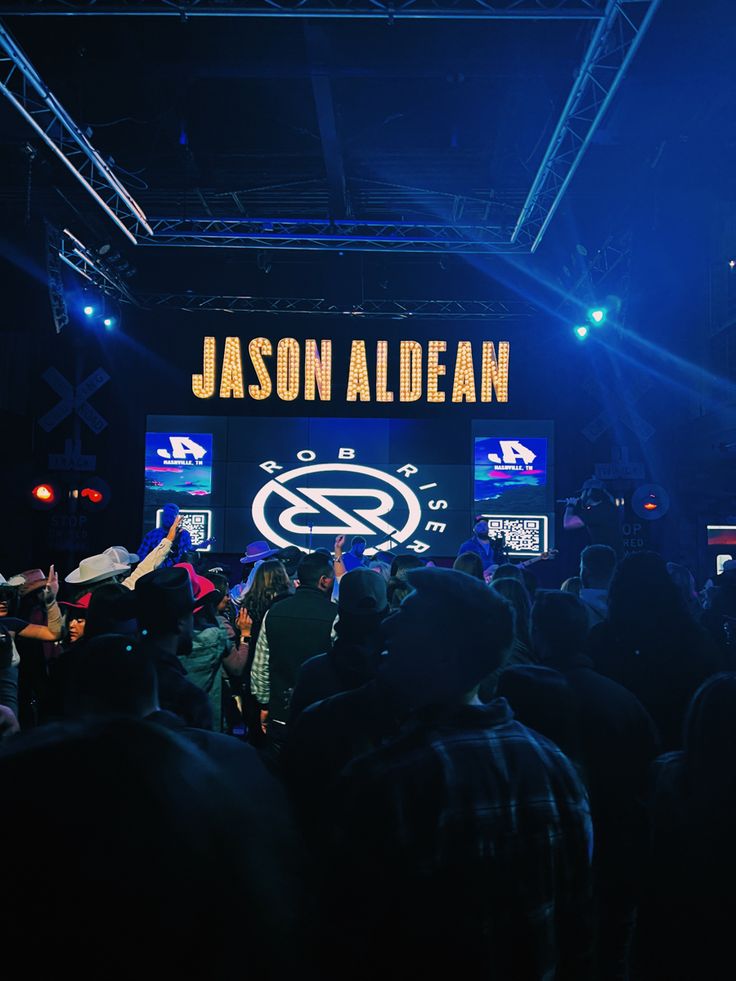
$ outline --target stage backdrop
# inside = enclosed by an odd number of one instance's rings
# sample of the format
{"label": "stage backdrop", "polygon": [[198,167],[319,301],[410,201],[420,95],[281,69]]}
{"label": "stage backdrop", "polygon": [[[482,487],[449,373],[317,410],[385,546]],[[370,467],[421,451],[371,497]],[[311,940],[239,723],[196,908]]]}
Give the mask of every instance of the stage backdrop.
{"label": "stage backdrop", "polygon": [[145,452],[144,531],[160,522],[164,502],[179,503],[195,545],[214,536],[216,552],[241,552],[247,542],[262,538],[277,546],[332,547],[336,535],[365,536],[370,554],[379,549],[451,557],[469,535],[475,513],[488,515],[492,534],[503,532],[513,555],[535,555],[551,547],[553,433],[550,422],[445,421],[337,418],[261,418],[157,415],[148,417]]}

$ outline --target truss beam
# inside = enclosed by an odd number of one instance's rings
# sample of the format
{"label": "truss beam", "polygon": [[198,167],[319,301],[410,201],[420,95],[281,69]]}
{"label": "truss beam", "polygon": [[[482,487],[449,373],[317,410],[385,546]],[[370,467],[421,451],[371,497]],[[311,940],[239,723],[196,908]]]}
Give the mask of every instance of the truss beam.
{"label": "truss beam", "polygon": [[26,56],[4,26],[0,23],[0,90],[47,145],[129,239],[136,245],[136,235],[142,232],[151,233],[145,214],[86,136],[48,88]]}
{"label": "truss beam", "polygon": [[343,316],[361,317],[365,319],[431,319],[501,321],[527,319],[536,313],[535,308],[529,303],[519,300],[392,300],[386,299],[364,300],[346,309],[325,298],[298,298],[231,296],[188,293],[140,294],[140,304],[149,308],[167,307],[190,311],[216,311],[232,313],[287,314]]}
{"label": "truss beam", "polygon": [[579,72],[518,219],[511,240],[526,245],[531,253],[535,252],[571,181],[598,127],[644,36],[661,0],[608,0],[604,16],[597,25]]}
{"label": "truss beam", "polygon": [[120,300],[137,305],[139,301],[112,267],[87,247],[67,229],[64,229],[59,241],[58,257],[69,267],[86,280],[106,294],[116,294]]}
{"label": "truss beam", "polygon": [[247,0],[243,2],[227,0],[124,0],[27,0],[23,2],[0,3],[0,16],[92,16],[203,17],[316,18],[390,20],[398,19],[429,20],[461,19],[474,20],[593,20],[603,17],[605,0],[298,0]]}
{"label": "truss beam", "polygon": [[504,253],[524,251],[523,246],[509,243],[509,230],[498,226],[470,226],[410,223],[369,222],[353,220],[331,221],[322,219],[302,220],[237,218],[233,219],[212,219],[151,218],[153,237],[139,243],[148,246],[209,247],[346,251],[387,251],[461,253]]}

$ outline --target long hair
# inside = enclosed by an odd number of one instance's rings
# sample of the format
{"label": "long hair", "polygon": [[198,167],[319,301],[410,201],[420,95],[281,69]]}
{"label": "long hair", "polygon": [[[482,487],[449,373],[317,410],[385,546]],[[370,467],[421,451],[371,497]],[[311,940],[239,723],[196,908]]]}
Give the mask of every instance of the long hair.
{"label": "long hair", "polygon": [[703,609],[695,585],[695,580],[690,570],[686,567],[677,563],[667,562],[666,567],[668,573],[681,595],[689,612],[694,618],[698,619],[702,613]]}
{"label": "long hair", "polygon": [[485,581],[483,564],[480,558],[476,553],[470,552],[465,552],[458,556],[454,561],[452,568],[455,570],[460,571],[480,580]]}
{"label": "long hair", "polygon": [[696,625],[689,613],[682,595],[668,573],[664,560],[656,552],[644,551],[626,556],[617,567],[609,590],[608,619],[616,635],[624,641],[639,647],[659,648],[669,638],[675,637],[685,641]]}
{"label": "long hair", "polygon": [[709,677],[693,695],[684,723],[683,740],[685,763],[688,781],[691,789],[708,797],[732,800],[736,787],[736,672],[722,672]]}
{"label": "long hair", "polygon": [[267,559],[256,570],[252,587],[246,597],[245,603],[247,611],[254,623],[259,623],[276,597],[290,590],[291,582],[284,566],[279,559]]}
{"label": "long hair", "polygon": [[515,628],[516,638],[531,650],[530,624],[531,604],[528,592],[524,584],[517,579],[509,578],[494,580],[491,587],[494,591],[504,597],[511,605],[515,613]]}

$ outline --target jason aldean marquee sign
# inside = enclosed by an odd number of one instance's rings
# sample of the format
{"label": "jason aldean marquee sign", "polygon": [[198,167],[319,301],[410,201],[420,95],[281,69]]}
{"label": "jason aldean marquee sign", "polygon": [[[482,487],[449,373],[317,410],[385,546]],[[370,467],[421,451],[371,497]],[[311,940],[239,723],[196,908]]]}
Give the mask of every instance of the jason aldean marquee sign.
{"label": "jason aldean marquee sign", "polygon": [[[226,337],[220,358],[215,337],[207,336],[204,340],[202,372],[192,375],[192,392],[197,397],[205,400],[213,397],[262,400],[275,396],[282,401],[293,401],[301,397],[308,401],[327,401],[344,396],[346,401],[387,403],[425,401],[429,403],[454,402],[508,402],[508,384],[510,345],[508,341],[460,341],[432,340],[422,342],[411,340],[369,342],[359,339],[352,339],[347,377],[334,377],[332,341],[328,339],[300,341],[292,337],[281,338],[276,343],[265,337],[256,337],[243,344],[239,337]],[[398,367],[399,387],[388,388],[389,364]],[[255,377],[255,383],[245,385],[244,366],[249,375]]]}

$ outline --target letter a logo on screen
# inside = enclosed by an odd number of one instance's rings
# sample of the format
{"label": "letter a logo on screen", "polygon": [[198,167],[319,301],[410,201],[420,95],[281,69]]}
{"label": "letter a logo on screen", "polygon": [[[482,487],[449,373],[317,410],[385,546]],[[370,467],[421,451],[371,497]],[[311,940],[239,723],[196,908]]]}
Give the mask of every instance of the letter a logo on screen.
{"label": "letter a logo on screen", "polygon": [[171,452],[164,448],[160,448],[156,451],[158,456],[164,459],[186,460],[190,454],[196,461],[202,459],[206,454],[206,448],[202,446],[189,437],[185,436],[170,436],[169,440],[171,447]]}

